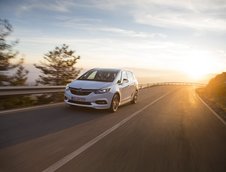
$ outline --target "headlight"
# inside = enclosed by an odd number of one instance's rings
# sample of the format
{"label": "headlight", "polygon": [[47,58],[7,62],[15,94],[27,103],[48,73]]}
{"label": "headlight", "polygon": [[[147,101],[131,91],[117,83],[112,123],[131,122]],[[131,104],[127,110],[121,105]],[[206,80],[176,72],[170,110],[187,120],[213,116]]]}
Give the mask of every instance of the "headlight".
{"label": "headlight", "polygon": [[104,89],[100,89],[96,91],[95,90],[95,94],[103,94],[109,92],[111,88],[102,88]]}
{"label": "headlight", "polygon": [[65,91],[68,91],[69,89],[69,84],[67,84],[65,88]]}

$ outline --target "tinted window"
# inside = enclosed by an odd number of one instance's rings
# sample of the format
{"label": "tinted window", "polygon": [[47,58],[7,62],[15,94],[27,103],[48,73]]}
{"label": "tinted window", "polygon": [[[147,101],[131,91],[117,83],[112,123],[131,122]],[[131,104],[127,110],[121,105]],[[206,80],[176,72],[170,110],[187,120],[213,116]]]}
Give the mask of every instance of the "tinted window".
{"label": "tinted window", "polygon": [[108,82],[113,82],[119,71],[115,70],[105,70],[97,69],[93,69],[89,71],[84,74],[80,77],[79,76],[78,80],[88,80],[93,81]]}

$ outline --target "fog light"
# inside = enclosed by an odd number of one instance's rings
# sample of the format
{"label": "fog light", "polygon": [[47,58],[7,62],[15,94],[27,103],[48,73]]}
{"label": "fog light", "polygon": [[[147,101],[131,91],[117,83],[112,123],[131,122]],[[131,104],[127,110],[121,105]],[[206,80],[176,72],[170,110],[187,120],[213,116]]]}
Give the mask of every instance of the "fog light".
{"label": "fog light", "polygon": [[94,102],[97,104],[107,104],[107,101],[105,100],[98,100]]}

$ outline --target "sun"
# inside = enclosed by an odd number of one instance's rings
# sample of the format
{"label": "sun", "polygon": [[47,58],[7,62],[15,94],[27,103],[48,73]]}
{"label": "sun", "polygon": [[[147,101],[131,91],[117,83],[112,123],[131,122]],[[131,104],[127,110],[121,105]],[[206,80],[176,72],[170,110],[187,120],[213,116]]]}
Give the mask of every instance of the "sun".
{"label": "sun", "polygon": [[202,66],[203,67],[192,67],[192,69],[187,69],[189,70],[185,71],[188,76],[192,79],[197,80],[201,79],[208,75],[210,72],[206,69],[208,68],[206,68]]}
{"label": "sun", "polygon": [[183,61],[183,64],[181,70],[187,74],[189,78],[193,79],[194,80],[200,80],[207,76],[208,74],[213,73],[216,71],[214,64],[214,61],[209,54],[205,53],[195,52],[197,53],[191,53],[189,57],[185,57],[187,58]]}

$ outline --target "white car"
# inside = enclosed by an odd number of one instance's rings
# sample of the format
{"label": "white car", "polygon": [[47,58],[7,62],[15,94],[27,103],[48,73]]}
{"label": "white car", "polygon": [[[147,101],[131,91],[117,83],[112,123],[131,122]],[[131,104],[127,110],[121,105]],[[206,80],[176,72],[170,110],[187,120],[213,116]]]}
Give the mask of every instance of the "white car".
{"label": "white car", "polygon": [[68,84],[65,89],[65,100],[64,100],[66,104],[85,107],[89,107],[97,109],[109,109],[113,112],[117,111],[118,107],[123,104],[130,102],[135,103],[137,102],[138,94],[138,83],[133,73],[132,72],[119,69],[94,68],[88,71],[82,75],[77,79]]}

